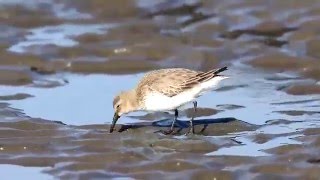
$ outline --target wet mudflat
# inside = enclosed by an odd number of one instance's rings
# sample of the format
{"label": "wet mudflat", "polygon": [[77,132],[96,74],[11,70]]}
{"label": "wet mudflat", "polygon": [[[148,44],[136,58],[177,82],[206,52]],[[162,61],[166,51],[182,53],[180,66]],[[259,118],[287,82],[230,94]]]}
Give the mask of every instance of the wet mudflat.
{"label": "wet mudflat", "polygon": [[[318,179],[320,175],[320,35],[320,3],[316,1],[212,1],[160,1],[152,3],[144,0],[122,0],[113,2],[76,0],[68,1],[61,0],[35,1],[5,0],[0,2],[0,53],[0,165],[0,173],[17,179],[29,175],[41,179],[60,178],[65,179],[112,178],[119,177],[141,179],[274,179]],[[168,128],[173,117],[172,112],[154,113],[134,113],[120,119],[114,134],[107,133],[112,116],[112,98],[118,92],[132,87],[149,70],[171,67],[184,67],[199,70],[206,70],[218,66],[228,66],[230,70],[224,74],[231,77],[212,93],[202,97],[198,101],[199,109],[196,120],[196,135],[185,137],[192,111],[190,105],[182,109],[174,135],[166,136],[159,131]]]}

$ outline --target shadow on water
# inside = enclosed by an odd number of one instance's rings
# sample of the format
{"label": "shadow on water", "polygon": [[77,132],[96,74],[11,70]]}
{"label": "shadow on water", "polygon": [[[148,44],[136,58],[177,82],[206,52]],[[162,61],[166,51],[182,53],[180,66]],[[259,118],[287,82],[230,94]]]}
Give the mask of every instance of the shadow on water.
{"label": "shadow on water", "polygon": [[[234,121],[238,120],[237,119],[230,117],[225,117],[227,118],[208,119],[204,119],[194,120],[194,125],[207,125],[217,123],[226,123]],[[168,119],[163,120],[157,121],[152,123],[153,126],[162,127],[170,127],[172,122],[172,120]],[[190,121],[187,121],[177,120],[175,126],[176,127],[186,128],[190,126]]]}
{"label": "shadow on water", "polygon": [[[244,125],[246,124],[250,126],[251,124],[248,123],[237,119],[232,117],[226,117],[226,118],[206,119],[204,119],[194,120],[194,125],[197,130],[197,127],[202,126],[202,129],[197,133],[203,133],[208,129],[209,125],[225,124],[226,123],[237,122]],[[120,132],[126,131],[130,129],[135,129],[147,127],[171,127],[172,121],[172,119],[165,119],[161,120],[152,122],[146,122],[130,124],[121,125],[120,129],[117,131]],[[175,127],[175,128],[179,128],[177,131],[177,133],[181,132],[182,129],[188,129],[190,125],[190,121],[180,120],[176,120]],[[155,132],[161,132],[161,130],[157,131]],[[209,131],[211,130],[209,127]]]}

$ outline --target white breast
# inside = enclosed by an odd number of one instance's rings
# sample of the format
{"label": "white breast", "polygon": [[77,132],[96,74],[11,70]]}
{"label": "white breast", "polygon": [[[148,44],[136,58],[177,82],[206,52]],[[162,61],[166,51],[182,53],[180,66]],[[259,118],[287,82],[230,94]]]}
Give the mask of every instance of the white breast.
{"label": "white breast", "polygon": [[166,96],[158,92],[151,92],[147,94],[145,101],[145,110],[150,111],[164,111],[173,110],[179,107],[195,100],[196,98],[213,89],[217,86],[220,81],[227,78],[226,76],[218,76],[208,81],[198,85],[193,88],[183,92],[175,96],[171,97]]}

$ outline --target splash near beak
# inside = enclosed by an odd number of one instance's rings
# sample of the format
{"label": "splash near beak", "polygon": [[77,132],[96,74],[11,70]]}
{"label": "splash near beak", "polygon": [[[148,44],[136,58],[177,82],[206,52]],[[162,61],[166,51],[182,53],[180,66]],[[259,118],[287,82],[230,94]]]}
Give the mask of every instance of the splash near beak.
{"label": "splash near beak", "polygon": [[109,133],[110,132],[111,134],[114,130],[115,125],[117,121],[120,117],[117,113],[118,112],[115,112],[112,123],[110,129]]}

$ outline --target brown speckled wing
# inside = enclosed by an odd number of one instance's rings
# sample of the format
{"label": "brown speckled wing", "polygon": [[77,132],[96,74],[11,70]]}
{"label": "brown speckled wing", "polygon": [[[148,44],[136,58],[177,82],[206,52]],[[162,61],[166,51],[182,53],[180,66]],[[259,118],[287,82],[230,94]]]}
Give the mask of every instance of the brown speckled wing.
{"label": "brown speckled wing", "polygon": [[186,81],[184,85],[184,89],[189,89],[200,83],[202,83],[207,81],[213,78],[219,74],[221,72],[227,70],[227,67],[223,67],[225,68],[214,69],[206,72],[200,72],[194,77],[190,78]]}
{"label": "brown speckled wing", "polygon": [[221,72],[227,69],[215,69],[207,72],[195,71],[187,69],[179,68],[174,68],[172,69],[165,69],[153,71],[145,75],[141,80],[138,85],[138,93],[137,91],[139,97],[143,97],[147,91],[155,91],[163,94],[169,97],[172,97],[188,89],[192,88],[200,83],[204,82],[211,79],[215,76],[220,72]]}

